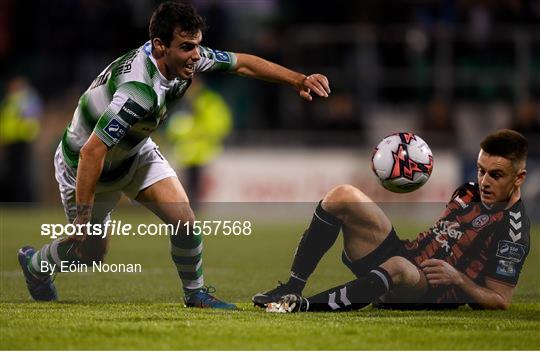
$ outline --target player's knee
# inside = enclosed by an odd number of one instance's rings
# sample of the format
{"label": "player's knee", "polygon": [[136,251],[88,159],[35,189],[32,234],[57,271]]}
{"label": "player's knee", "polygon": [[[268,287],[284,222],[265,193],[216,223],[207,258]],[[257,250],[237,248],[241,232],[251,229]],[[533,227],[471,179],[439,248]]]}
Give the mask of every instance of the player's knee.
{"label": "player's knee", "polygon": [[193,224],[193,223],[195,220],[195,216],[193,211],[192,211],[190,207],[189,209],[180,213],[178,219],[177,223],[188,223]]}
{"label": "player's knee", "polygon": [[192,226],[195,220],[195,216],[193,211],[189,205],[188,206],[180,215],[180,223],[187,224],[185,223],[189,223]]}
{"label": "player's knee", "polygon": [[419,274],[418,270],[414,264],[404,257],[400,256],[395,256],[390,258],[381,265],[390,275],[395,286],[414,284],[418,282],[419,278]]}
{"label": "player's knee", "polygon": [[353,186],[348,184],[342,184],[344,185],[339,185],[330,190],[324,197],[323,202],[331,203],[335,203],[346,202],[354,199],[355,196],[360,190]]}
{"label": "player's knee", "polygon": [[166,224],[174,227],[175,228],[178,226],[183,227],[187,227],[188,225],[192,225],[195,220],[195,216],[190,204],[186,202],[180,203],[160,204],[160,212],[162,221]]}
{"label": "player's knee", "polygon": [[175,230],[173,232],[177,234],[187,234],[187,231],[192,231],[197,224],[195,222],[195,216],[193,210],[188,206],[187,208],[183,209],[173,221],[166,222]]}
{"label": "player's knee", "polygon": [[325,210],[331,214],[338,217],[346,212],[348,207],[352,204],[356,202],[362,201],[361,196],[363,193],[358,189],[352,185],[344,184],[335,187],[326,194],[322,202],[322,205]]}

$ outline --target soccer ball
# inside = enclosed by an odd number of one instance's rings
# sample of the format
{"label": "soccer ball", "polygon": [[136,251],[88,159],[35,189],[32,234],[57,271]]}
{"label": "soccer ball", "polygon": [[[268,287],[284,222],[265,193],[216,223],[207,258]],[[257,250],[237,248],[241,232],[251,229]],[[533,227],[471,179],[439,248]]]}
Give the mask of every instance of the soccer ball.
{"label": "soccer ball", "polygon": [[433,156],[429,147],[425,141],[418,136],[411,133],[401,132],[387,136],[378,144],[373,153],[372,162],[372,170],[378,178],[383,187],[390,191],[398,193],[406,193],[416,190],[426,183],[430,176],[433,168]]}

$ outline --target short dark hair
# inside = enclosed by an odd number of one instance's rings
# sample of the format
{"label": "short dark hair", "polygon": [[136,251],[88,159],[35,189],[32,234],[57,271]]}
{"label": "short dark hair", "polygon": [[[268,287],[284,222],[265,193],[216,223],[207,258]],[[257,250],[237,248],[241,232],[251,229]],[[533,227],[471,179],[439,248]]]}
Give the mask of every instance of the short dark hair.
{"label": "short dark hair", "polygon": [[528,150],[528,141],[523,135],[513,130],[507,129],[503,129],[494,132],[487,136],[480,144],[483,151],[489,154],[503,157],[510,160],[515,168],[520,163],[526,161]]}
{"label": "short dark hair", "polygon": [[174,32],[178,27],[183,32],[195,35],[199,30],[204,31],[206,27],[205,20],[200,16],[192,5],[186,2],[169,1],[161,4],[159,6],[153,13],[150,21],[149,30],[149,35],[150,39],[159,38],[164,42],[167,47],[171,44]]}

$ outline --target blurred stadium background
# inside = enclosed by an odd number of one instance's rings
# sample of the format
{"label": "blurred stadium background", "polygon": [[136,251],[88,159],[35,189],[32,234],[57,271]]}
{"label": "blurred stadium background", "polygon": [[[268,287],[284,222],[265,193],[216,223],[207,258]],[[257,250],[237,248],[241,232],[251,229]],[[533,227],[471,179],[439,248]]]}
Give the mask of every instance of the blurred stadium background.
{"label": "blurred stadium background", "polygon": [[[529,177],[524,194],[532,218],[538,219],[540,192],[540,1],[513,0],[367,1],[352,2],[339,0],[323,3],[276,0],[194,0],[194,4],[210,25],[202,44],[216,49],[253,53],[303,72],[322,72],[330,78],[332,93],[329,99],[305,103],[288,87],[221,75],[204,75],[205,85],[224,99],[232,117],[232,129],[223,128],[224,141],[217,142],[210,156],[199,162],[199,201],[315,201],[332,186],[344,182],[356,184],[378,201],[423,201],[444,202],[451,191],[462,181],[474,179],[475,161],[479,140],[488,132],[498,128],[511,127],[527,135],[530,142]],[[1,0],[0,5],[0,91],[3,120],[14,101],[21,106],[20,118],[27,121],[24,139],[3,127],[1,147],[1,201],[59,204],[52,159],[55,148],[81,94],[95,77],[111,60],[147,41],[147,23],[159,0],[63,0],[41,1]],[[369,168],[372,147],[385,135],[402,130],[416,132],[429,143],[435,153],[435,173],[425,187],[407,197],[393,195],[377,186]],[[186,169],[166,131],[178,127],[171,124],[157,139],[168,158],[181,169]],[[25,91],[23,100],[9,100],[10,93]]]}

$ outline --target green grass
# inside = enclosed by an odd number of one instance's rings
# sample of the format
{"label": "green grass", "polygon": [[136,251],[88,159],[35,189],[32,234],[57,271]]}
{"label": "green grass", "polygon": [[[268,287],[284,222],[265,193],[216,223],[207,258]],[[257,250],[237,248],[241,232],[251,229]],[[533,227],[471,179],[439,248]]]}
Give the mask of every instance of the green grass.
{"label": "green grass", "polygon": [[65,304],[5,303],[2,307],[2,349],[173,349],[476,349],[535,349],[539,348],[538,329],[538,304],[518,305],[508,312],[477,312],[462,310],[442,313],[426,312],[394,312],[369,310],[344,314],[316,313],[297,315],[277,315],[267,314],[243,304],[244,311],[229,312],[182,309],[179,304],[165,303],[69,303]]}
{"label": "green grass", "polygon": [[[455,311],[439,312],[416,312],[382,311],[370,309],[340,314],[318,313],[291,315],[268,314],[250,305],[249,298],[256,292],[268,289],[287,276],[293,252],[301,232],[309,220],[310,209],[306,208],[307,215],[294,220],[254,220],[253,235],[237,237],[213,236],[205,238],[205,276],[207,283],[217,287],[219,297],[238,303],[242,311],[228,312],[182,308],[179,281],[168,254],[168,239],[156,237],[112,238],[107,261],[111,263],[140,263],[143,267],[143,273],[131,274],[94,273],[60,274],[56,281],[60,296],[59,303],[35,303],[29,299],[16,259],[16,250],[27,243],[38,247],[48,241],[38,235],[41,223],[64,223],[63,213],[57,209],[2,209],[0,217],[0,349],[476,349],[540,349],[540,248],[535,241],[540,229],[535,227],[531,236],[533,246],[514,297],[514,303],[509,311],[474,311],[465,307]],[[340,242],[325,257],[310,281],[305,293],[310,294],[351,279],[352,275],[340,262]],[[155,218],[139,208],[129,207],[119,211],[115,216],[131,223],[156,222]],[[395,223],[399,233],[414,233],[423,228],[422,224]]]}

